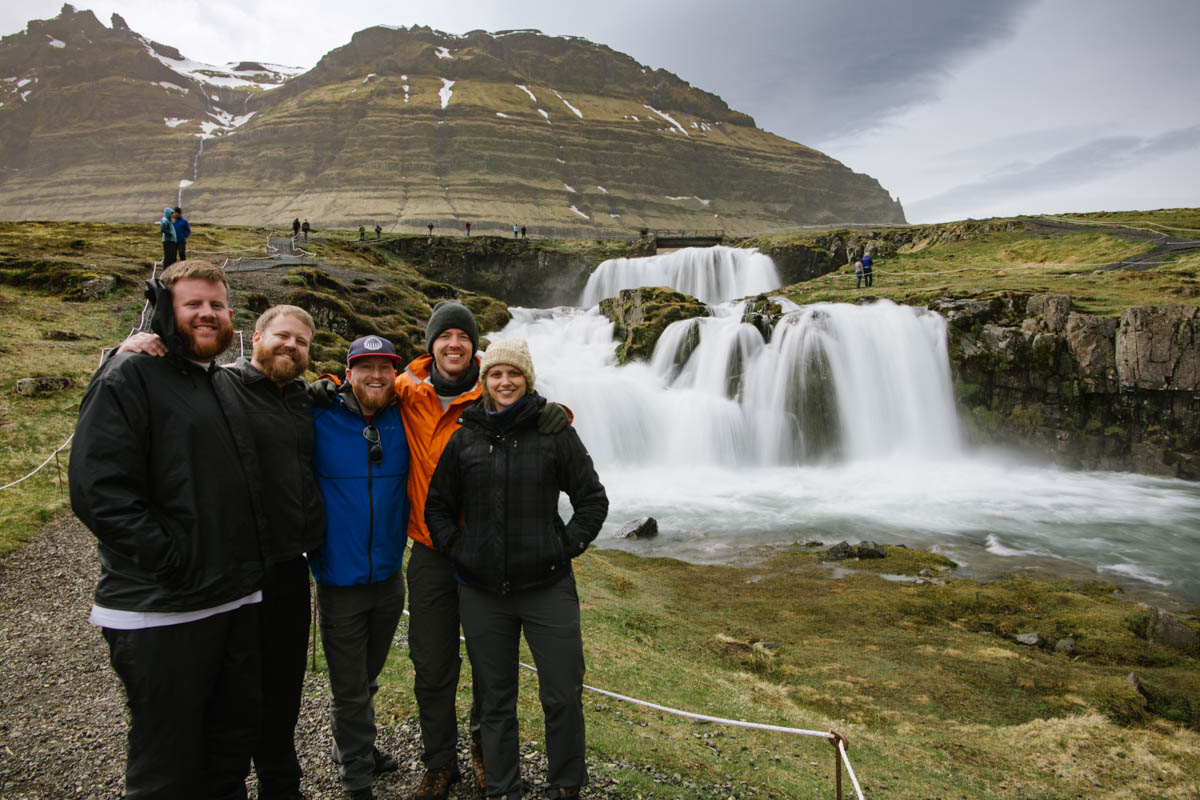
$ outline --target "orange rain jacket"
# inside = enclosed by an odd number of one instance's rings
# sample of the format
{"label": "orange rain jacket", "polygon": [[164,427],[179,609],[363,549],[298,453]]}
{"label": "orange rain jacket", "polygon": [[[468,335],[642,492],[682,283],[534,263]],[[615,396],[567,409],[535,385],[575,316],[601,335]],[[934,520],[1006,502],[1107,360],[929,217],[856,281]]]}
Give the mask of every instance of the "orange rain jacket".
{"label": "orange rain jacket", "polygon": [[[410,513],[407,531],[410,538],[429,547],[434,548],[425,520],[425,507],[430,483],[439,459],[451,436],[460,427],[458,420],[463,410],[475,402],[482,393],[478,381],[473,389],[460,395],[444,410],[434,387],[428,380],[433,359],[432,355],[424,354],[411,361],[395,380],[395,389],[406,431],[411,457],[408,481]],[[477,363],[481,362],[480,355],[475,355]]]}

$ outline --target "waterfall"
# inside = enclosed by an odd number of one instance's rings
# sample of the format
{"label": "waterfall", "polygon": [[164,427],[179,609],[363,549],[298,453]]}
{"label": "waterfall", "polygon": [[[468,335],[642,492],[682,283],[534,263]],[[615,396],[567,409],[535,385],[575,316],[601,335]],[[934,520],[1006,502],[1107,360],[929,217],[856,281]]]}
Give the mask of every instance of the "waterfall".
{"label": "waterfall", "polygon": [[756,250],[720,246],[709,248],[685,248],[661,255],[643,258],[619,258],[603,261],[590,276],[584,290],[581,306],[589,307],[606,298],[615,296],[620,290],[648,286],[668,286],[707,303],[717,303],[770,291],[779,287],[781,282],[772,260]]}
{"label": "waterfall", "polygon": [[[513,320],[490,339],[525,338],[530,344],[538,392],[574,411],[574,426],[591,454],[610,498],[610,516],[601,537],[604,545],[697,561],[738,562],[798,541],[872,540],[933,549],[957,561],[963,574],[979,576],[1025,570],[1058,578],[1113,581],[1143,592],[1164,590],[1200,603],[1200,586],[1191,574],[1200,552],[1200,489],[1192,483],[1130,474],[1066,472],[964,448],[953,402],[944,318],[934,313],[885,301],[862,305],[824,303],[801,307],[777,297],[785,312],[768,339],[742,320],[745,305],[725,300],[771,290],[771,279],[752,286],[746,257],[715,248],[642,260],[651,264],[599,267],[591,279],[584,303],[616,291],[619,271],[629,276],[624,285],[663,284],[708,298],[713,316],[674,323],[664,331],[649,362],[617,366],[612,322],[594,308],[512,309]],[[659,519],[659,538],[632,543],[609,538],[623,523],[646,514]],[[683,261],[697,274],[683,275]]]}

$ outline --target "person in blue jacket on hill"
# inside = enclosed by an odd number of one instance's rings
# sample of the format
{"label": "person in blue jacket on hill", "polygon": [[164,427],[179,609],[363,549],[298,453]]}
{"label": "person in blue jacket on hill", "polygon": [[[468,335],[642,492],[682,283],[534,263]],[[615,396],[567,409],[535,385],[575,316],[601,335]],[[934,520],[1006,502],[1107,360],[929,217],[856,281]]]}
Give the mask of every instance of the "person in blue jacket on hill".
{"label": "person in blue jacket on hill", "polygon": [[177,237],[172,218],[174,211],[171,207],[166,207],[160,222],[160,230],[163,249],[163,268],[168,267],[177,260]]}
{"label": "person in blue jacket on hill", "polygon": [[865,252],[861,260],[863,268],[863,276],[866,287],[870,288],[873,284],[873,262],[870,252]]}
{"label": "person in blue jacket on hill", "polygon": [[314,409],[314,468],[317,485],[325,502],[327,523],[325,544],[309,556],[317,588],[321,637],[327,662],[332,698],[332,728],[335,759],[346,796],[352,800],[373,800],[372,783],[374,776],[397,769],[396,759],[375,748],[376,732],[373,699],[404,606],[405,592],[401,567],[407,540],[409,451],[403,423],[395,401],[396,366],[400,359],[390,341],[377,335],[357,338],[348,351],[346,379],[328,409]]}
{"label": "person in blue jacket on hill", "polygon": [[173,209],[172,224],[175,230],[176,238],[176,243],[177,261],[183,261],[187,259],[186,248],[186,241],[191,232],[189,223],[183,216],[180,206]]}

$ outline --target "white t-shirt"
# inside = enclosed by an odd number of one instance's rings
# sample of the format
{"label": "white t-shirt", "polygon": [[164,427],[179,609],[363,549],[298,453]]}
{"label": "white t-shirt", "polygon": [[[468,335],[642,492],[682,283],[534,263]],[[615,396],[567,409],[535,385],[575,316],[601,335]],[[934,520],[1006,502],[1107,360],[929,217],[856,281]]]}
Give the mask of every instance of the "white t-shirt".
{"label": "white t-shirt", "polygon": [[261,602],[263,593],[260,590],[241,598],[215,607],[182,612],[145,612],[111,609],[93,604],[88,620],[90,624],[102,627],[124,630],[134,630],[182,624],[199,620],[237,609],[246,605]]}

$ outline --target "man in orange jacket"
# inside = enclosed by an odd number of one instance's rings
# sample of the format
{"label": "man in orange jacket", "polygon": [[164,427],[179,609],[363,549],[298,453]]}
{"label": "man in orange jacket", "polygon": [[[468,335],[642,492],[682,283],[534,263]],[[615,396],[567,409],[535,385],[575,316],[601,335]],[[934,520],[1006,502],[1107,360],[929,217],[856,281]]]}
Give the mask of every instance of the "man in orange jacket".
{"label": "man in orange jacket", "polygon": [[[459,427],[459,414],[480,397],[477,321],[469,309],[454,300],[436,304],[426,329],[427,353],[414,359],[396,379],[395,388],[407,435],[411,457],[408,487],[410,506],[408,533],[413,542],[407,570],[409,598],[409,653],[415,670],[414,689],[422,735],[425,773],[415,793],[415,800],[442,800],[460,777],[455,751],[457,736],[455,704],[460,667],[458,585],[451,560],[434,550],[424,516],[430,481],[446,443]],[[472,762],[478,788],[484,787],[482,752],[479,741],[477,702],[473,700],[470,719]],[[548,402],[539,419],[539,430],[548,434],[562,429],[569,420],[566,410]]]}

